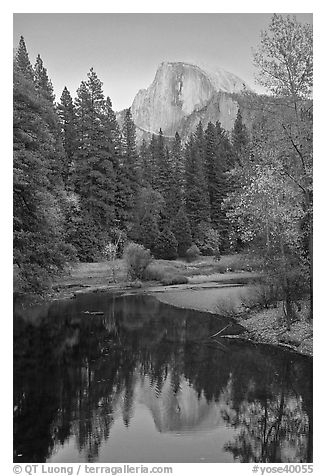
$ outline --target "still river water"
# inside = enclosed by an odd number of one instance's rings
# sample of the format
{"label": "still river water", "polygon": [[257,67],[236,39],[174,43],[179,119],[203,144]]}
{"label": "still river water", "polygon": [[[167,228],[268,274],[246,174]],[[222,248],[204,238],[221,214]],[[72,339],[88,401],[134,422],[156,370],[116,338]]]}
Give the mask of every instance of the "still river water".
{"label": "still river water", "polygon": [[[114,296],[99,293],[78,296],[75,300],[60,301],[26,310],[16,306],[14,325],[14,462],[138,462],[310,462],[312,458],[312,364],[311,359],[271,347],[247,344],[234,340],[211,336],[227,325],[228,320],[202,312],[180,309],[164,304],[149,296]],[[238,325],[227,328],[227,334],[239,333]]]}

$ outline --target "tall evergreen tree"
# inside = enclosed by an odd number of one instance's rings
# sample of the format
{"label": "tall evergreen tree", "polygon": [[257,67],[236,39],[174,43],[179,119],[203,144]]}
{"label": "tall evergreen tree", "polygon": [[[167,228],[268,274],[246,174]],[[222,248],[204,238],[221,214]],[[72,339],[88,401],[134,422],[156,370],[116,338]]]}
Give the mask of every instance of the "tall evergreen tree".
{"label": "tall evergreen tree", "polygon": [[182,150],[182,146],[181,139],[177,131],[172,144],[171,153],[171,159],[173,171],[173,176],[175,183],[175,193],[174,197],[176,210],[179,210],[181,206],[185,205],[185,170],[184,155]]}
{"label": "tall evergreen tree", "polygon": [[185,212],[184,207],[181,207],[172,222],[171,227],[172,232],[173,232],[178,243],[178,256],[182,257],[186,257],[186,252],[190,247],[192,243],[192,239],[190,226],[188,218]]}
{"label": "tall evergreen tree", "polygon": [[160,232],[159,229],[160,214],[164,207],[164,200],[160,193],[150,188],[141,188],[136,204],[134,216],[135,216],[135,222],[133,230],[131,234],[132,239],[139,242],[149,249],[154,250],[155,244]]}
{"label": "tall evergreen tree", "polygon": [[132,118],[131,108],[126,111],[122,128],[122,138],[121,147],[122,159],[119,175],[119,183],[120,185],[118,201],[119,199],[119,209],[120,213],[119,218],[119,223],[125,230],[133,223],[133,213],[139,190],[140,177],[139,164],[139,160],[136,145],[136,134],[135,125]]}
{"label": "tall evergreen tree", "polygon": [[21,36],[20,39],[18,48],[16,52],[14,64],[14,67],[20,71],[20,72],[27,80],[34,81],[34,74],[32,66],[30,62],[29,57],[26,46],[25,41],[23,36]]}
{"label": "tall evergreen tree", "polygon": [[144,186],[150,186],[152,181],[151,164],[151,157],[150,150],[145,140],[146,139],[143,139],[139,150],[139,156],[141,172],[141,184]]}
{"label": "tall evergreen tree", "polygon": [[43,61],[40,55],[38,54],[34,68],[34,78],[36,90],[41,94],[42,94],[45,99],[52,103],[54,103],[55,96],[54,95],[53,87],[52,83],[47,74],[47,70],[44,66]]}
{"label": "tall evergreen tree", "polygon": [[243,121],[241,112],[239,107],[237,115],[232,132],[232,142],[234,159],[240,164],[242,160],[242,156],[246,151],[247,145],[248,147],[249,138],[247,129]]}
{"label": "tall evergreen tree", "polygon": [[228,235],[228,225],[225,212],[223,209],[223,201],[229,191],[229,181],[227,175],[227,171],[229,166],[230,156],[230,145],[226,133],[222,128],[219,122],[214,126],[210,121],[205,132],[206,142],[206,162],[207,178],[209,194],[211,215],[211,225],[219,232],[221,239],[221,251],[227,249]]}
{"label": "tall evergreen tree", "polygon": [[111,160],[116,181],[115,196],[115,206],[116,222],[118,227],[124,228],[125,218],[125,211],[123,208],[125,204],[124,196],[125,192],[125,185],[124,168],[122,160],[122,149],[121,132],[114,111],[113,111],[111,99],[107,96],[105,107],[105,128],[108,140],[112,144],[113,152]]}
{"label": "tall evergreen tree", "polygon": [[158,174],[157,165],[157,159],[158,141],[158,137],[154,134],[152,134],[151,139],[149,146],[149,174],[151,186],[155,189],[157,189],[157,178]]}
{"label": "tall evergreen tree", "polygon": [[34,82],[37,93],[43,102],[43,115],[49,129],[53,135],[54,141],[55,139],[53,153],[51,158],[52,162],[52,173],[51,182],[57,189],[58,193],[62,189],[64,172],[66,165],[65,154],[62,141],[61,128],[58,116],[54,102],[55,96],[54,96],[52,83],[48,76],[47,71],[40,56],[38,54],[34,68]]}
{"label": "tall evergreen tree", "polygon": [[159,234],[156,241],[154,248],[154,256],[159,259],[166,259],[171,260],[176,259],[178,255],[177,250],[178,252],[178,243],[175,236],[171,230],[168,225],[165,225],[162,230]]}
{"label": "tall evergreen tree", "polygon": [[166,144],[162,130],[160,129],[156,144],[154,151],[154,158],[155,166],[154,171],[155,175],[154,180],[154,188],[163,196],[165,203],[165,208],[162,214],[162,221],[161,226],[166,226],[170,224],[172,217],[174,217],[177,212],[180,205],[180,200],[176,200],[177,190],[177,182],[175,172],[175,168],[170,151]]}
{"label": "tall evergreen tree", "polygon": [[73,169],[77,145],[76,114],[72,98],[68,89],[64,87],[57,109],[60,120],[62,135],[63,146],[65,153],[65,160],[63,170],[63,177],[65,185],[71,189],[73,188],[72,177],[71,177]]}
{"label": "tall evergreen tree", "polygon": [[199,242],[201,239],[204,225],[210,223],[210,214],[209,199],[204,159],[204,143],[202,126],[200,122],[197,128],[195,136],[191,135],[189,140],[186,145],[185,153],[186,167],[186,208],[191,228],[192,235],[195,242]]}
{"label": "tall evergreen tree", "polygon": [[107,111],[101,83],[95,72],[91,67],[87,82],[82,82],[77,92],[76,106],[77,126],[77,140],[78,148],[76,154],[76,190],[81,198],[81,206],[85,213],[91,216],[96,225],[95,229],[90,230],[99,250],[110,231],[115,224],[115,206],[116,178],[114,168],[114,148],[112,138],[107,126]]}
{"label": "tall evergreen tree", "polygon": [[160,128],[156,144],[156,149],[154,153],[155,169],[156,174],[154,178],[154,188],[164,195],[164,192],[167,186],[167,182],[166,178],[167,170],[168,166],[167,161],[166,151],[164,137],[162,130]]}
{"label": "tall evergreen tree", "polygon": [[139,180],[139,161],[136,144],[136,129],[133,120],[131,110],[130,108],[126,111],[122,129],[122,155],[125,172],[128,176],[130,183],[131,191],[134,196],[137,192]]}
{"label": "tall evergreen tree", "polygon": [[165,153],[165,157],[164,166],[166,169],[164,174],[166,182],[163,192],[163,196],[165,201],[165,220],[170,226],[171,222],[176,215],[181,205],[181,194],[179,188],[178,178],[176,174],[176,169],[174,164],[169,150],[166,145]]}
{"label": "tall evergreen tree", "polygon": [[113,143],[116,154],[119,158],[121,155],[121,132],[114,112],[112,107],[112,103],[110,97],[107,97],[105,106],[107,126],[110,132],[110,136]]}
{"label": "tall evergreen tree", "polygon": [[14,63],[14,101],[13,108],[14,116],[13,120],[14,128],[14,175],[13,183],[14,207],[14,263],[18,266],[23,288],[36,291],[48,284],[49,279],[56,271],[64,266],[67,255],[68,249],[63,240],[62,227],[62,215],[57,191],[52,181],[53,173],[53,158],[55,151],[56,138],[48,125],[48,116],[53,114],[53,110],[36,89],[25,44],[22,37]]}

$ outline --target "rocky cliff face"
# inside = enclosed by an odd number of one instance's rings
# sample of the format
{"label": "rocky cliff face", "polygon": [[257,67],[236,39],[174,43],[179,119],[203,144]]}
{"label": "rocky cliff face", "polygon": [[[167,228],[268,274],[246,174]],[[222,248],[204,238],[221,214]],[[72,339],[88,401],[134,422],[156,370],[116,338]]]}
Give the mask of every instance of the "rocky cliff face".
{"label": "rocky cliff face", "polygon": [[153,82],[147,89],[143,89],[138,92],[131,107],[134,121],[138,130],[138,137],[158,132],[161,127],[165,136],[173,136],[177,130],[184,139],[194,130],[200,119],[205,127],[209,121],[215,122],[219,120],[223,128],[231,131],[238,109],[238,104],[232,97],[232,93],[240,93],[249,88],[241,79],[230,73],[220,69],[213,73],[204,70],[195,65],[178,62],[164,62],[159,66]]}

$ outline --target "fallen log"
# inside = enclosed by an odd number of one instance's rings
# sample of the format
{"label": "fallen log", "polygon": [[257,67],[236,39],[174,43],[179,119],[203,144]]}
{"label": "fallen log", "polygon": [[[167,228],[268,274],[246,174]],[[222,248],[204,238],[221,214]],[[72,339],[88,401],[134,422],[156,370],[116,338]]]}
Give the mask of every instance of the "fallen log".
{"label": "fallen log", "polygon": [[222,329],[216,333],[210,336],[211,337],[215,337],[222,333],[224,330],[231,326],[231,324],[229,324]]}
{"label": "fallen log", "polygon": [[104,312],[98,311],[100,312],[93,311],[95,312],[89,311],[84,311],[81,313],[91,315],[104,315]]}

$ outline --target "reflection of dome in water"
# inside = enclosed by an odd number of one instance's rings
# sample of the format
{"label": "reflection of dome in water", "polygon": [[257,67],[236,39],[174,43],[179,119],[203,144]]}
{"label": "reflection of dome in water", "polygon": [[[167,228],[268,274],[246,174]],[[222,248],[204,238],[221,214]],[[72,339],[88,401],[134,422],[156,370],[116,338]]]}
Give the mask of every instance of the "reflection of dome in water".
{"label": "reflection of dome in water", "polygon": [[180,383],[180,387],[177,394],[174,393],[170,374],[163,385],[160,393],[155,392],[155,387],[151,386],[148,378],[146,376],[138,390],[138,401],[144,404],[151,410],[157,430],[163,433],[168,432],[187,432],[208,430],[216,428],[219,424],[221,420],[219,404],[212,402],[208,403],[204,396],[198,397],[197,393],[184,378]]}

